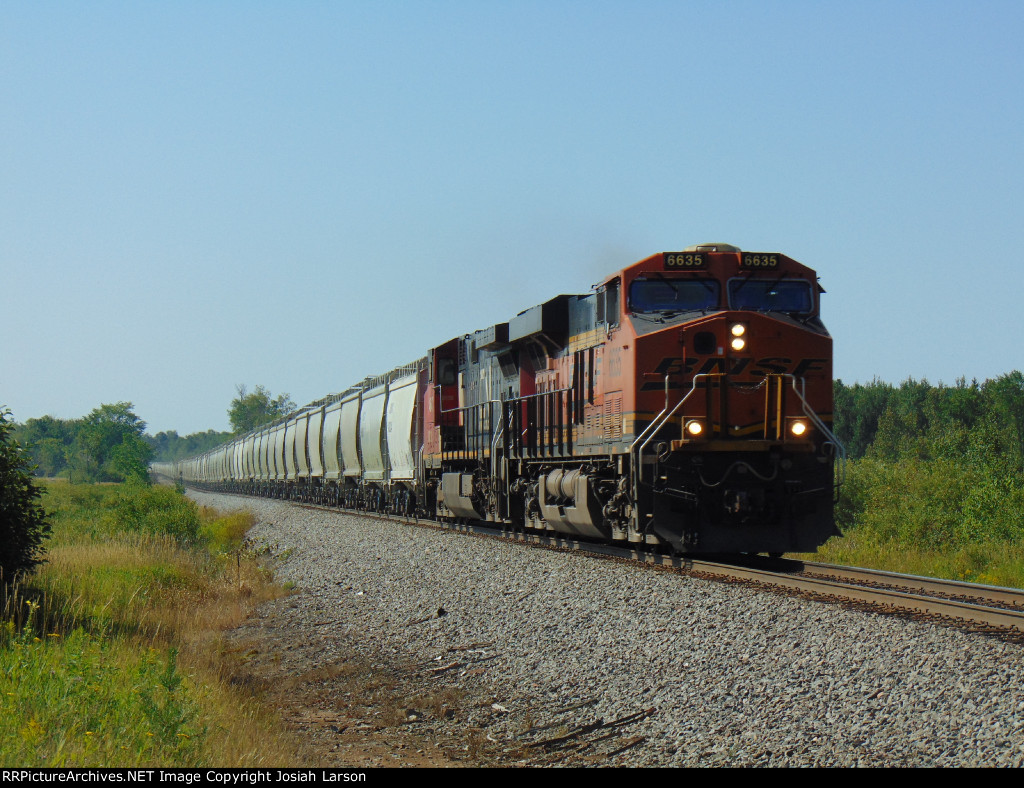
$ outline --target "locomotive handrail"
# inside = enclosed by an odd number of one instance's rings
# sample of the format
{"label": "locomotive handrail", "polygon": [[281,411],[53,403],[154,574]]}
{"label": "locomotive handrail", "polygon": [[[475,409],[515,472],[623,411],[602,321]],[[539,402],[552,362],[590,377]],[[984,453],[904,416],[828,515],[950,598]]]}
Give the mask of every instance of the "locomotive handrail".
{"label": "locomotive handrail", "polygon": [[[507,399],[495,399],[449,409],[443,409],[438,412],[442,414],[452,413],[465,411],[485,405],[500,405],[503,412],[505,403],[513,403],[525,401],[532,398],[542,397],[554,394],[572,391],[572,387],[561,388]],[[497,478],[497,464],[495,458],[497,443],[504,431],[504,426],[498,418],[491,442],[491,478]]]}
{"label": "locomotive handrail", "polygon": [[[502,404],[504,401],[500,399],[491,399],[493,400],[484,401],[468,405],[445,410],[438,411],[443,414],[467,410],[489,404]],[[440,388],[440,386],[435,386],[435,388]]]}
{"label": "locomotive handrail", "polygon": [[[667,395],[666,397],[666,406],[655,417],[647,427],[633,442],[630,446],[628,451],[630,459],[631,492],[635,506],[639,496],[639,481],[638,477],[639,473],[638,467],[640,462],[633,463],[633,451],[639,441],[643,439],[651,430],[662,416],[668,409]],[[666,395],[668,390],[669,376],[665,374]]]}
{"label": "locomotive handrail", "polygon": [[[694,376],[690,391],[662,418],[663,410],[634,443],[634,444],[650,431],[651,433],[638,449],[638,462],[644,448],[653,438],[656,433],[675,413],[696,390],[698,378],[718,377],[722,376],[722,373],[701,373]],[[651,431],[652,426],[656,429]]]}
{"label": "locomotive handrail", "polygon": [[573,390],[573,387],[570,387],[541,392],[537,392],[533,394],[517,397],[510,398],[507,402],[512,402],[523,401],[531,398],[540,397],[552,394],[568,392]]}
{"label": "locomotive handrail", "polygon": [[417,469],[416,473],[417,477],[417,487],[422,491],[425,499],[426,484],[425,469],[423,461],[424,443],[421,441],[417,454]]}
{"label": "locomotive handrail", "polygon": [[642,471],[642,454],[644,449],[661,427],[665,424],[696,390],[698,378],[720,377],[721,373],[699,373],[693,377],[690,391],[686,393],[674,407],[666,414],[667,407],[660,412],[651,423],[634,441],[629,450],[631,459],[634,447],[647,435],[646,439],[637,449],[636,463],[631,463],[631,469],[634,505],[638,500],[640,479]]}
{"label": "locomotive handrail", "polygon": [[[533,394],[509,398],[508,400],[500,399],[495,399],[449,409],[443,409],[439,412],[443,414],[468,410],[472,408],[487,404],[500,404],[524,401],[528,399],[556,393],[562,393],[572,391],[572,386],[567,388],[557,389],[549,391],[539,392]],[[441,388],[438,384],[434,389]]]}
{"label": "locomotive handrail", "polygon": [[[667,396],[666,399],[666,405],[654,418],[648,426],[633,442],[630,446],[629,451],[630,457],[632,457],[632,453],[634,448],[640,440],[642,440],[668,409]],[[666,393],[668,389],[668,380],[669,376],[665,374]]]}
{"label": "locomotive handrail", "polygon": [[[504,400],[503,403],[521,403],[533,398],[538,398],[547,397],[558,394],[574,391],[574,387],[570,387],[555,389],[517,397],[511,397],[507,400]],[[567,428],[569,431],[569,439],[571,443],[573,437],[571,424]],[[512,426],[510,422],[509,428],[511,432]],[[562,429],[559,427],[560,435]],[[515,449],[514,445],[510,448]]]}
{"label": "locomotive handrail", "polygon": [[811,407],[801,390],[797,386],[798,379],[802,387],[807,386],[804,378],[797,379],[795,375],[787,372],[784,376],[790,379],[792,389],[802,403],[802,411],[828,439],[837,451],[840,462],[839,471],[839,480],[834,482],[834,487],[839,488],[845,481],[847,457],[845,448],[838,438]]}
{"label": "locomotive handrail", "polygon": [[[497,459],[497,443],[504,431],[504,425],[503,421],[504,411],[504,400],[499,400],[501,407],[501,412],[496,422],[494,434],[491,444],[491,475],[493,487],[497,490],[499,486],[498,484]],[[507,513],[495,512],[500,516]]]}
{"label": "locomotive handrail", "polygon": [[[490,464],[491,466],[491,480],[498,479],[497,470],[496,451],[497,443],[504,431],[504,427],[501,416],[495,420],[494,433],[491,440]],[[504,412],[504,405],[506,400],[499,398],[446,410],[444,409],[440,410],[441,414],[464,411],[486,405],[499,405],[502,413]],[[435,386],[435,388],[440,388],[440,386]]]}

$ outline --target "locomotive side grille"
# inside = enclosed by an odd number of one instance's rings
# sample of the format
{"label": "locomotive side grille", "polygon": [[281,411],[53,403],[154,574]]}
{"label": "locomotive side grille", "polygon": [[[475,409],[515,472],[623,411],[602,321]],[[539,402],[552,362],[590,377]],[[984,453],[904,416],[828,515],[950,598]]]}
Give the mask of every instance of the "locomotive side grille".
{"label": "locomotive side grille", "polygon": [[604,405],[604,437],[605,441],[617,441],[621,439],[622,433],[622,398],[621,393],[605,394]]}

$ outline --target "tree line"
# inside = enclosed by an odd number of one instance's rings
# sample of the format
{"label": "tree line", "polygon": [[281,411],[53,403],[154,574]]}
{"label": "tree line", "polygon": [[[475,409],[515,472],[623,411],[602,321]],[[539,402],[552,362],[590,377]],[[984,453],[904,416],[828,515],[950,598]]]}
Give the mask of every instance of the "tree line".
{"label": "tree line", "polygon": [[104,403],[84,417],[77,419],[61,419],[49,416],[28,419],[25,423],[12,425],[12,437],[25,448],[37,475],[47,477],[65,477],[74,482],[118,482],[133,479],[140,481],[148,480],[148,463],[155,461],[171,462],[200,454],[256,427],[290,413],[296,406],[287,393],[276,396],[259,384],[250,392],[245,385],[239,385],[228,410],[232,431],[209,430],[182,436],[173,430],[160,432],[153,436],[145,433],[146,423],[135,412],[132,402]]}
{"label": "tree line", "polygon": [[879,543],[896,543],[917,549],[950,550],[985,544],[1024,542],[1024,376],[1019,370],[983,382],[960,380],[950,386],[909,379],[897,386],[876,380],[866,385],[835,383],[835,432],[846,447],[850,458],[836,509],[837,523],[845,533],[860,533]]}
{"label": "tree line", "polygon": [[7,408],[0,408],[0,585],[10,582],[23,572],[29,571],[43,560],[43,543],[51,530],[41,501],[43,489],[34,476],[63,476],[76,483],[113,482],[149,483],[149,463],[154,460],[170,461],[199,453],[222,443],[233,435],[242,433],[291,412],[296,407],[287,394],[274,397],[262,385],[249,392],[241,384],[228,411],[234,433],[210,430],[182,437],[175,431],[162,432],[153,437],[145,433],[146,423],[135,412],[132,402],[104,403],[81,419],[60,419],[49,415],[16,424]]}
{"label": "tree line", "polygon": [[845,385],[840,379],[835,382],[835,431],[852,459],[869,458],[891,461],[948,459],[975,462],[1002,467],[1009,471],[1024,471],[1024,373],[1014,371],[983,383],[961,379],[951,386],[909,379],[897,386],[876,380],[868,384]]}
{"label": "tree line", "polygon": [[146,423],[135,414],[131,401],[103,404],[84,417],[77,419],[60,419],[48,415],[30,420],[14,428],[13,437],[26,449],[38,475],[51,477],[65,476],[72,482],[91,482],[148,481],[152,449],[144,437]]}

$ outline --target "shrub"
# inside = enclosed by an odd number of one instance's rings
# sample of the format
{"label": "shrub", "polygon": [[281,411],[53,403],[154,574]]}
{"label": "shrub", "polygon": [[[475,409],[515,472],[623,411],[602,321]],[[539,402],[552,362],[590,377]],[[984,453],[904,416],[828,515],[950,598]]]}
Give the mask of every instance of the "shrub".
{"label": "shrub", "polygon": [[194,502],[178,493],[172,488],[158,485],[152,486],[136,481],[129,481],[120,488],[113,507],[113,515],[119,528],[124,530],[155,535],[166,535],[185,543],[194,543],[201,540],[200,523],[198,508]]}
{"label": "shrub", "polygon": [[0,577],[10,579],[19,574],[30,570],[42,561],[43,541],[49,534],[50,530],[40,499],[42,491],[33,481],[32,472],[33,468],[26,454],[12,436],[13,425],[9,418],[9,411],[0,409]]}
{"label": "shrub", "polygon": [[971,464],[944,459],[927,461],[912,458],[896,462],[868,459],[851,461],[836,511],[838,525],[847,535],[857,532],[879,541],[892,542],[919,549],[958,549],[974,544],[1001,541],[1016,543],[1024,541],[1024,482],[1019,475],[979,463]]}

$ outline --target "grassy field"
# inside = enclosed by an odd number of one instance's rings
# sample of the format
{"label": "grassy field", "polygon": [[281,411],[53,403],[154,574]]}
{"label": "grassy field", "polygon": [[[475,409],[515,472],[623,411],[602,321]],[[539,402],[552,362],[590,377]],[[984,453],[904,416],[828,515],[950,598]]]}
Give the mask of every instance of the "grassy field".
{"label": "grassy field", "polygon": [[926,550],[908,547],[897,542],[879,540],[863,530],[853,528],[843,536],[831,539],[815,554],[794,554],[789,557],[812,561],[878,569],[895,572],[951,579],[998,586],[1024,588],[1024,548],[1017,544],[999,543],[981,543],[949,550]]}
{"label": "grassy field", "polygon": [[844,535],[830,540],[816,555],[798,556],[811,560],[1011,587],[1024,587],[1024,484],[1019,473],[987,467],[982,463],[944,460],[922,461],[911,459],[899,462],[862,459],[849,462],[846,477],[836,509],[837,522]]}
{"label": "grassy field", "polygon": [[137,485],[72,485],[52,481],[43,500],[54,526],[46,564],[32,577],[0,592],[0,744],[0,761],[9,766],[261,766],[297,764],[295,746],[258,702],[225,680],[231,656],[221,641],[220,632],[242,621],[256,603],[285,593],[241,544],[253,518],[243,512],[225,516],[198,507],[172,488]]}

